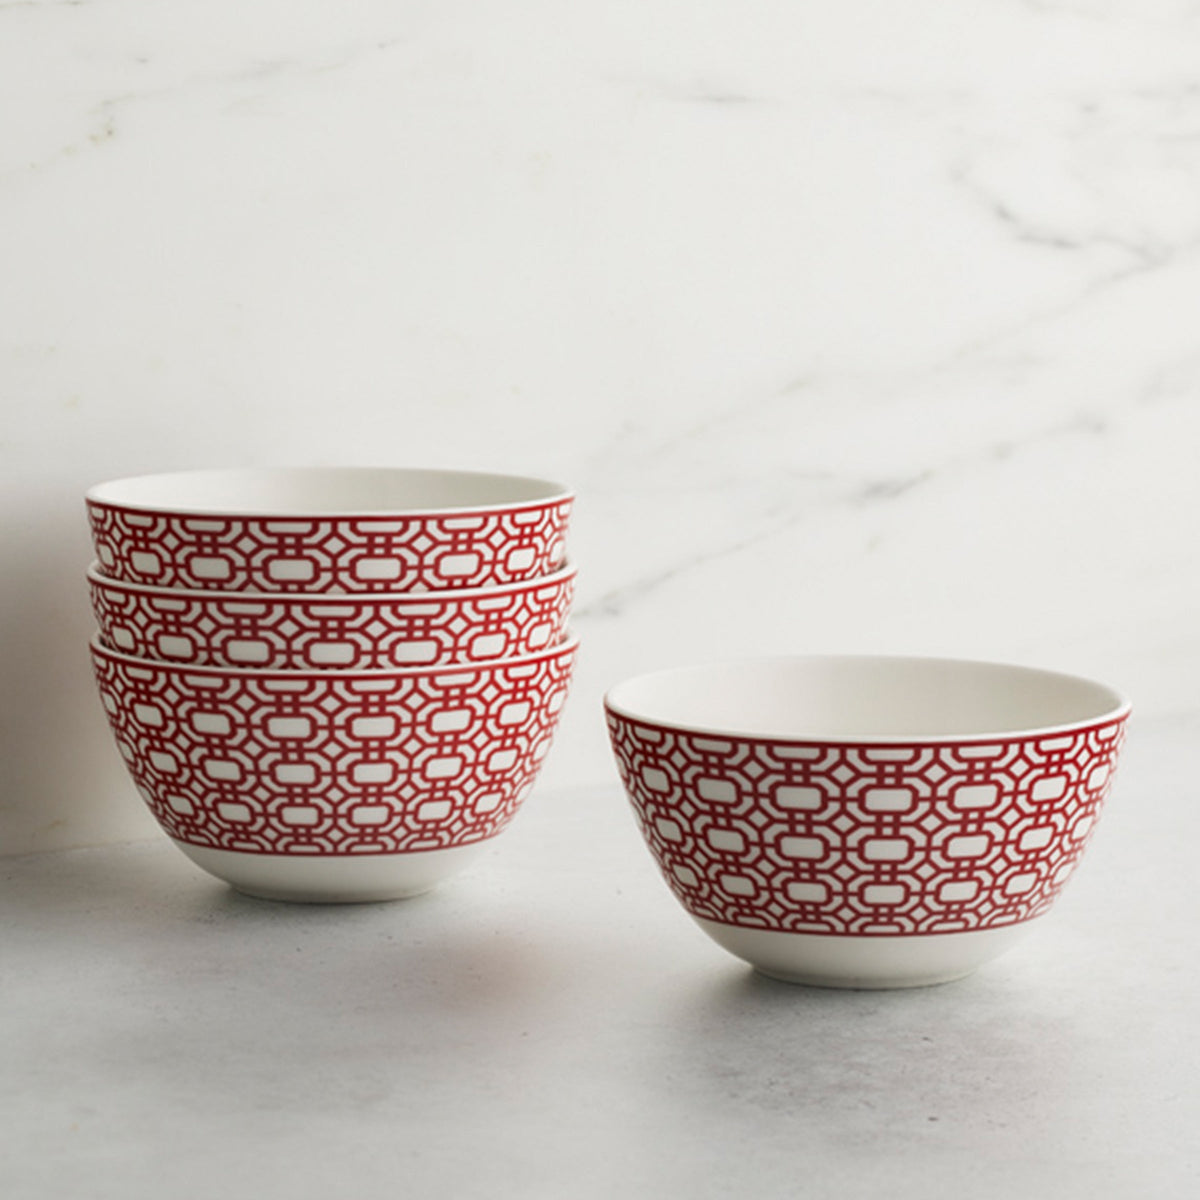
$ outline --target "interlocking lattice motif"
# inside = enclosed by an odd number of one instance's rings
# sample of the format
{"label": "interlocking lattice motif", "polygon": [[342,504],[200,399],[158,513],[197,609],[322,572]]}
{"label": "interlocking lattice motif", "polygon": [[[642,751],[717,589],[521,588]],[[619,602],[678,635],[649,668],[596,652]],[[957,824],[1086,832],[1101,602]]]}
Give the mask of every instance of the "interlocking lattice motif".
{"label": "interlocking lattice motif", "polygon": [[368,669],[467,662],[523,655],[556,645],[561,639],[573,593],[574,570],[485,594],[467,591],[433,593],[401,599],[377,594],[315,596],[199,593],[158,589],[151,591],[96,577],[89,579],[93,608],[106,643],[133,656],[203,665],[299,669]]}
{"label": "interlocking lattice motif", "polygon": [[575,642],[516,662],[346,676],[295,672],[237,674],[141,661],[113,653],[93,643],[92,656],[102,700],[125,763],[149,808],[170,836],[199,846],[273,854],[369,854],[447,848],[492,838],[508,823],[529,790],[549,746],[571,674]]}
{"label": "interlocking lattice motif", "polygon": [[95,552],[104,572],[114,578],[150,585],[225,591],[298,592],[393,592],[488,586],[531,579],[552,572],[563,564],[571,499],[561,498],[491,511],[471,512],[456,516],[360,517],[285,519],[235,515],[195,516],[118,507],[90,500],[87,504]]}
{"label": "interlocking lattice motif", "polygon": [[788,932],[869,936],[957,932],[998,927],[1031,919],[1046,910],[1079,860],[1108,790],[1124,733],[1124,718],[1057,736],[918,745],[810,744],[705,737],[635,721],[608,712],[609,730],[620,773],[646,841],[675,895],[693,915],[729,924]]}

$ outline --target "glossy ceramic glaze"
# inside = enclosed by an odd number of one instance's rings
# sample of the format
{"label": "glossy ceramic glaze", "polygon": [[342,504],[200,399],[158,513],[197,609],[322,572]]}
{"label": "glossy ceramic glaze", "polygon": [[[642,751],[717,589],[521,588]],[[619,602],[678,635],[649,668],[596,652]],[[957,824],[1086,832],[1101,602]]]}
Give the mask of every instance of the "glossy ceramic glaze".
{"label": "glossy ceramic glaze", "polygon": [[956,979],[1003,951],[1049,908],[1081,856],[1111,783],[1130,705],[1112,688],[1077,677],[1021,667],[940,659],[814,657],[764,659],[659,672],[621,683],[606,696],[608,724],[617,763],[645,840],[675,895],[713,940],[768,974],[795,982],[856,987],[912,986]]}
{"label": "glossy ceramic glaze", "polygon": [[166,833],[200,865],[244,891],[272,897],[316,901],[385,899],[425,890],[461,866],[471,849],[501,833],[527,795],[551,743],[572,670],[576,647],[574,640],[531,655],[483,663],[372,671],[300,671],[235,669],[160,663],[112,651],[96,638],[91,647],[101,698],[120,751],[139,792]]}
{"label": "glossy ceramic glaze", "polygon": [[393,468],[293,468],[179,472],[112,481],[92,487],[86,499],[94,547],[101,570],[112,578],[156,586],[239,592],[401,592],[489,586],[531,579],[558,569],[565,560],[564,539],[573,496],[558,483],[521,476]]}
{"label": "glossy ceramic glaze", "polygon": [[230,593],[147,586],[111,579],[94,567],[87,573],[93,611],[106,644],[137,657],[201,665],[302,669],[369,669],[479,661],[536,652],[558,643],[562,636],[573,595],[576,572],[573,566],[537,579],[488,588],[416,593],[346,593],[341,595],[290,593]]}

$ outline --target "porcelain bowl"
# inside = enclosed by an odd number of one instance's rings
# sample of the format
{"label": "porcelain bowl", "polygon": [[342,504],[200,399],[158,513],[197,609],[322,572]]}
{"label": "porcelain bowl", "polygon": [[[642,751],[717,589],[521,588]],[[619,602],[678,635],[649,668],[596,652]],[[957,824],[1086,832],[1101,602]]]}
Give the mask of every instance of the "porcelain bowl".
{"label": "porcelain bowl", "polygon": [[457,871],[508,824],[526,796],[549,747],[570,677],[577,645],[574,639],[530,655],[475,664],[366,671],[296,671],[200,667],[139,659],[106,647],[97,636],[90,649],[104,709],[127,767],[146,804],[169,837],[200,867],[249,894],[275,899],[321,902],[380,900],[419,894]]}
{"label": "porcelain bowl", "polygon": [[99,569],[111,578],[155,586],[233,592],[400,592],[485,587],[532,579],[559,569],[565,560],[564,539],[573,496],[559,484],[526,477],[468,472],[380,468],[300,468],[193,471],[136,477],[99,484],[88,492],[86,502]]}
{"label": "porcelain bowl", "polygon": [[371,669],[480,661],[536,652],[561,642],[573,594],[576,571],[572,566],[537,579],[482,589],[463,588],[419,593],[357,593],[333,594],[219,592],[146,586],[108,578],[95,566],[87,573],[93,609],[105,644],[136,657],[200,665],[297,669]]}
{"label": "porcelain bowl", "polygon": [[660,671],[620,683],[604,699],[611,742],[641,832],[672,893],[715,942],[767,975],[793,982],[835,987],[882,988],[931,984],[962,977],[1004,951],[1046,913],[1082,855],[1112,781],[1130,705],[1117,691],[1089,680],[1030,668],[946,659],[867,657],[782,657]]}

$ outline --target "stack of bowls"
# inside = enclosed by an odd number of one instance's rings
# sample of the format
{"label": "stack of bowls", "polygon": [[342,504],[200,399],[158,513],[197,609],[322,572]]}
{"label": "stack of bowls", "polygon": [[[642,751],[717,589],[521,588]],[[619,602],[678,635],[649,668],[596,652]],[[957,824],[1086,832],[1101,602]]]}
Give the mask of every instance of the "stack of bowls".
{"label": "stack of bowls", "polygon": [[564,539],[572,498],[560,485],[532,478],[447,471],[315,468],[182,472],[98,484],[86,497],[96,557],[88,576],[98,629],[91,654],[104,707],[126,765],[155,819],[197,865],[245,892],[276,899],[334,902],[390,899],[421,893],[457,871],[507,825],[528,793],[551,742],[578,646],[565,632],[576,570],[566,564]]}

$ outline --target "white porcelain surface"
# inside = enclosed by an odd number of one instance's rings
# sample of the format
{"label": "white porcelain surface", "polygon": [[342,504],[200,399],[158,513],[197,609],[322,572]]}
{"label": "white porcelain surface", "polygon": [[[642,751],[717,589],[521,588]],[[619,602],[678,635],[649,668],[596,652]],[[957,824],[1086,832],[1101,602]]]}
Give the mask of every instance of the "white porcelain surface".
{"label": "white porcelain surface", "polygon": [[134,477],[100,483],[87,490],[88,501],[135,510],[204,514],[273,515],[284,517],[418,513],[482,509],[492,510],[535,501],[561,498],[568,493],[562,485],[544,480],[499,474],[445,470],[309,467],[187,471]]}
{"label": "white porcelain surface", "polygon": [[607,706],[633,719],[721,736],[866,742],[913,738],[924,742],[1048,732],[1074,725],[1112,719],[1129,710],[1129,704],[1117,690],[1097,681],[1017,665],[901,656],[792,656],[696,665],[642,675],[614,686],[606,697]]}
{"label": "white porcelain surface", "polygon": [[200,868],[245,894],[266,899],[315,904],[372,902],[411,898],[423,894],[462,870],[488,847],[486,842],[440,850],[359,856],[348,863],[345,858],[312,856],[308,857],[239,853],[196,845],[173,839],[175,845]]}
{"label": "white porcelain surface", "polygon": [[766,976],[790,983],[829,988],[874,990],[929,986],[959,980],[1008,950],[1039,923],[1035,920],[1013,927],[958,933],[891,938],[847,938],[751,929],[696,917],[696,923],[716,943]]}

